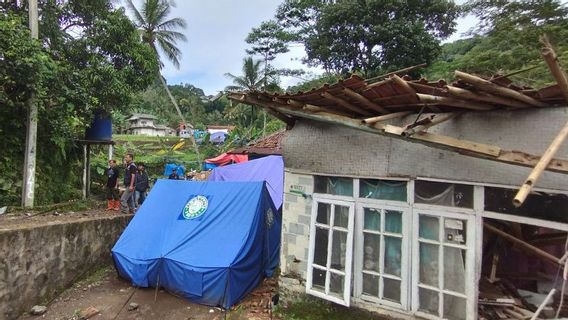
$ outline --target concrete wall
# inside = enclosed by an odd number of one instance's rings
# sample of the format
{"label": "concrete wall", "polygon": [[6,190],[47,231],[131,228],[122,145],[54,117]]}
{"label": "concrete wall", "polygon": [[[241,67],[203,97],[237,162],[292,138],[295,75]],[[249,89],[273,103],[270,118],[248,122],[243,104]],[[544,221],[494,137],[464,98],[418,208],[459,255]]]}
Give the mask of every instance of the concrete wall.
{"label": "concrete wall", "polygon": [[24,227],[0,231],[0,308],[0,319],[13,319],[29,309],[34,305],[48,301],[79,278],[95,267],[111,261],[110,250],[130,220],[131,215],[113,215],[108,217],[85,219],[74,222],[59,222],[47,225],[32,227]]}
{"label": "concrete wall", "polygon": [[[466,156],[398,139],[393,139],[340,126],[334,126],[312,121],[298,120],[292,130],[288,131],[282,144],[286,168],[324,174],[369,177],[389,177],[404,176],[413,178],[422,177],[517,186],[522,183],[531,169]],[[519,150],[537,155],[541,155],[568,119],[568,108],[551,108],[544,110],[504,111],[485,113],[471,113],[434,127],[428,131],[471,141],[496,145],[507,150]],[[536,185],[542,188],[562,190],[568,190],[568,180],[565,175],[546,172]],[[558,151],[557,158],[568,158],[568,142]],[[395,124],[412,122],[415,118],[407,118]]]}

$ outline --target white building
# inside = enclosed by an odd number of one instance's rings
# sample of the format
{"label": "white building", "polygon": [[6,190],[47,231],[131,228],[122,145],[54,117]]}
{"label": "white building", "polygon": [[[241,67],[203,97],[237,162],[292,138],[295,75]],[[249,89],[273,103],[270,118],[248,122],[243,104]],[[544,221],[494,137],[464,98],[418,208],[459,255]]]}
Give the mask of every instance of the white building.
{"label": "white building", "polygon": [[129,126],[127,130],[129,134],[137,135],[158,136],[170,136],[175,135],[175,130],[166,126],[159,124],[155,124],[156,117],[152,115],[135,113],[128,119],[129,123]]}

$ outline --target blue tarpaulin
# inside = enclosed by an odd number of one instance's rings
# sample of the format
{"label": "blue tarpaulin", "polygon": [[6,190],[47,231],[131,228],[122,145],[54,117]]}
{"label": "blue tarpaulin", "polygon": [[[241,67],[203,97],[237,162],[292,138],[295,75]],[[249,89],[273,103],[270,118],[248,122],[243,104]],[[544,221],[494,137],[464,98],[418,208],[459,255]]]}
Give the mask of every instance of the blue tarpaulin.
{"label": "blue tarpaulin", "polygon": [[168,163],[167,165],[166,163],[164,170],[164,174],[166,177],[172,174],[174,168],[175,170],[176,168],[176,173],[178,176],[183,177],[185,174],[185,168],[183,165],[179,165],[174,163]]}
{"label": "blue tarpaulin", "polygon": [[268,190],[273,202],[277,209],[280,209],[283,201],[284,177],[284,164],[281,156],[268,156],[246,162],[215,168],[207,180],[212,181],[266,181]]}
{"label": "blue tarpaulin", "polygon": [[112,253],[119,274],[139,287],[160,287],[197,303],[228,308],[237,303],[257,286],[265,276],[271,276],[278,263],[280,242],[281,216],[272,202],[264,182],[200,182],[173,180],[159,180],[156,184],[113,248]]}

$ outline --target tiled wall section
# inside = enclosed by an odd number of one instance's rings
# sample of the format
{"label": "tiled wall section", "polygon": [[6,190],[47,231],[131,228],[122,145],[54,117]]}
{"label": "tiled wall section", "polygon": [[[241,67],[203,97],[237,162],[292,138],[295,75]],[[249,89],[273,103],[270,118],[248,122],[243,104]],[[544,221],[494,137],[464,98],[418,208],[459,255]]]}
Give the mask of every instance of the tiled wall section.
{"label": "tiled wall section", "polygon": [[282,232],[281,268],[282,275],[306,279],[309,244],[309,229],[311,216],[312,202],[311,196],[313,192],[313,176],[293,173],[286,171],[285,176],[284,203]]}

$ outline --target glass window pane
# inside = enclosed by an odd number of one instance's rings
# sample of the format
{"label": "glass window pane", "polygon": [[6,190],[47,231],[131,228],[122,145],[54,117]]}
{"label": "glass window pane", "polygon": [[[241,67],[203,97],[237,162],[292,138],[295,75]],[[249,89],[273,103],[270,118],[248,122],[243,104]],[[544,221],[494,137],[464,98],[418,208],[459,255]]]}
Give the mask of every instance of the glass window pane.
{"label": "glass window pane", "polygon": [[379,295],[379,276],[363,273],[363,292],[364,294],[376,297],[380,296]]}
{"label": "glass window pane", "polygon": [[387,210],[385,212],[385,231],[388,232],[401,234],[402,232],[402,212],[399,211]]}
{"label": "glass window pane", "polygon": [[320,291],[325,292],[325,283],[326,271],[323,271],[319,269],[313,268],[312,283],[312,288]]}
{"label": "glass window pane", "polygon": [[380,265],[379,261],[380,255],[380,235],[371,234],[365,233],[364,236],[364,257],[363,270],[369,270],[377,272],[380,272]]}
{"label": "glass window pane", "polygon": [[364,229],[369,230],[380,231],[381,217],[380,210],[371,208],[364,208]]}
{"label": "glass window pane", "polygon": [[332,243],[331,267],[336,270],[344,271],[345,269],[346,246],[347,238],[347,232],[337,231],[339,230],[334,230],[332,236],[333,236]]}
{"label": "glass window pane", "polygon": [[407,201],[407,182],[405,181],[378,180],[372,179],[360,179],[360,192],[359,196],[363,198],[369,198],[385,200],[400,201]]}
{"label": "glass window pane", "polygon": [[419,220],[419,237],[425,239],[434,240],[439,241],[439,218],[425,215],[420,215]]}
{"label": "glass window pane", "polygon": [[419,310],[430,314],[438,316],[438,309],[439,299],[438,292],[422,288],[419,288]]}
{"label": "glass window pane", "polygon": [[399,280],[395,280],[387,278],[383,278],[383,298],[389,300],[399,303],[400,303],[401,283]]}
{"label": "glass window pane", "polygon": [[384,273],[397,276],[401,276],[401,245],[402,239],[400,238],[385,236],[384,239],[385,243],[384,266]]}
{"label": "glass window pane", "polygon": [[444,242],[448,243],[457,244],[466,244],[466,227],[467,221],[456,219],[444,218]]}
{"label": "glass window pane", "polygon": [[419,269],[419,279],[420,283],[430,285],[434,287],[439,287],[438,280],[438,254],[439,246],[425,243],[420,243],[420,247],[419,252],[420,252]]}
{"label": "glass window pane", "polygon": [[329,229],[328,229],[316,228],[315,237],[314,260],[313,262],[318,265],[325,267],[327,266],[328,240]]}
{"label": "glass window pane", "polygon": [[336,177],[318,176],[314,176],[314,193],[323,193],[335,195],[349,196],[353,196],[353,180],[350,178]]}
{"label": "glass window pane", "polygon": [[339,274],[336,274],[332,272],[330,272],[330,294],[333,294],[340,297],[343,297],[344,287],[344,276]]}
{"label": "glass window pane", "polygon": [[450,295],[444,294],[444,312],[443,317],[447,319],[466,320],[466,300],[462,298]]}
{"label": "glass window pane", "polygon": [[348,228],[349,211],[349,207],[345,206],[335,205],[334,224],[334,226],[345,228]]}
{"label": "glass window pane", "polygon": [[420,203],[444,206],[469,208],[473,208],[473,186],[469,185],[447,183],[427,181],[419,180],[415,180],[415,203]]}
{"label": "glass window pane", "polygon": [[317,223],[329,225],[330,224],[331,206],[330,204],[326,203],[317,203],[318,208],[317,209],[317,217],[316,219]]}
{"label": "glass window pane", "polygon": [[452,291],[465,294],[465,257],[466,251],[462,249],[444,246],[444,288]]}

